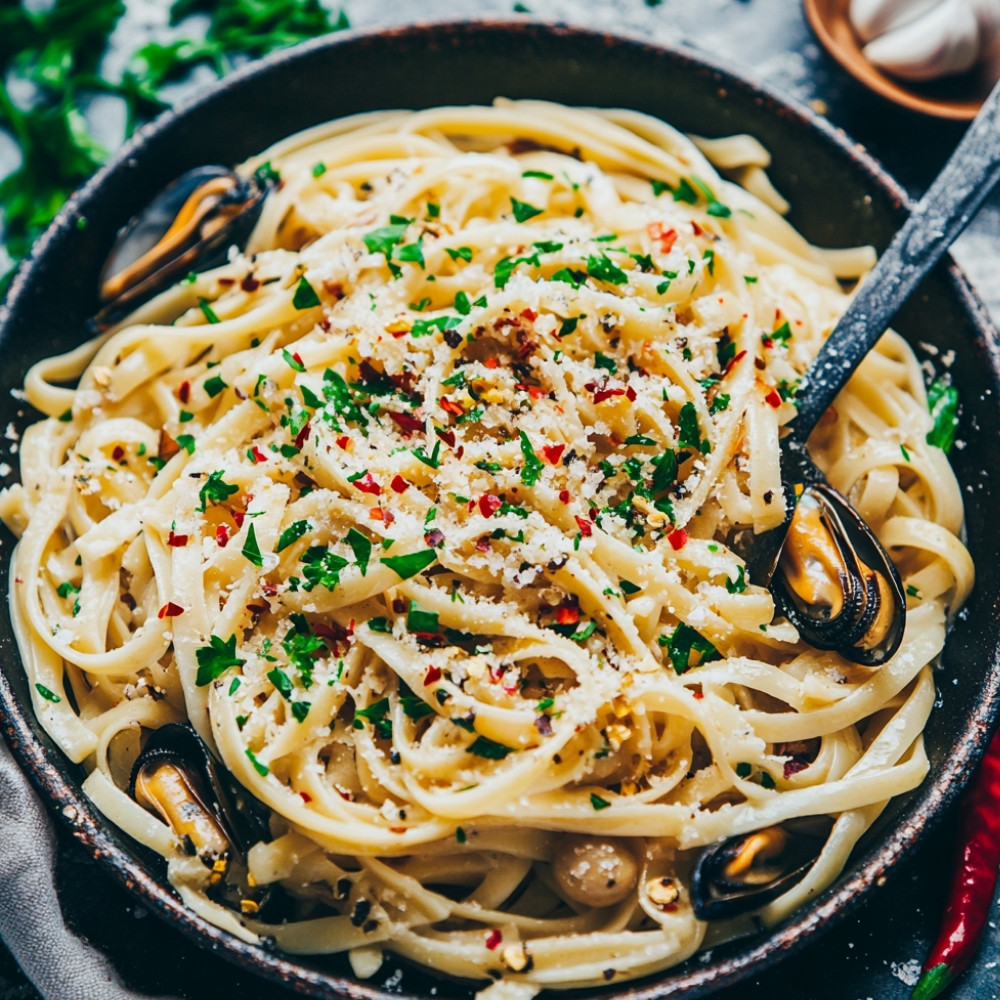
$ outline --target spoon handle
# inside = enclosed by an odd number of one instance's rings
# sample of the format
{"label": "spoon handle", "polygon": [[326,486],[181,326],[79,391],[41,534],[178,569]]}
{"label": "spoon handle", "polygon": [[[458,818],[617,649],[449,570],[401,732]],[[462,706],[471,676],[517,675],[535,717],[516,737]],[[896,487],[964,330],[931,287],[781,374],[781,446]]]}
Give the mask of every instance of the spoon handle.
{"label": "spoon handle", "polygon": [[805,376],[799,394],[799,412],[790,426],[792,447],[802,447],[815,426],[862,359],[872,349],[911,292],[963,230],[1000,179],[1000,83],[993,90],[945,166],[865,280]]}

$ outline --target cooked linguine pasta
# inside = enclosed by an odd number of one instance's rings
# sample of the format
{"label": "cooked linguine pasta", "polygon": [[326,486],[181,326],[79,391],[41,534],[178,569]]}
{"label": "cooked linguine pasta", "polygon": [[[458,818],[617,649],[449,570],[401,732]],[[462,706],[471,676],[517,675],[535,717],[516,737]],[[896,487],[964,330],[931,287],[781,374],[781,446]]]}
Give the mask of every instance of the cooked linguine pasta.
{"label": "cooked linguine pasta", "polygon": [[[778,435],[795,413],[794,388],[848,301],[840,283],[871,266],[870,251],[818,251],[781,219],[761,148],[746,136],[697,144],[643,114],[522,103],[355,116],[287,139],[244,167],[281,175],[245,252],[170,289],[99,341],[34,366],[25,382],[29,401],[48,416],[24,434],[20,484],[0,495],[0,515],[19,535],[10,603],[40,722],[69,757],[87,768],[86,792],[110,820],[166,857],[170,881],[196,911],[246,940],[270,938],[286,953],[348,952],[358,975],[372,975],[387,950],[456,977],[502,979],[512,994],[625,980],[666,968],[749,922],[708,927],[692,915],[689,872],[704,845],[798,817],[833,816],[833,830],[807,878],[759,914],[771,924],[831,882],[887,800],[919,784],[927,769],[921,734],[935,698],[930,665],[972,581],[959,489],[942,451],[925,440],[931,425],[920,366],[905,341],[890,331],[859,369],[810,443],[813,457],[893,553],[909,597],[906,636],[897,656],[877,671],[807,647],[726,543],[736,529],[770,530],[784,520]],[[244,858],[250,887],[281,886],[289,910],[275,923],[253,897],[232,908],[216,892],[219,874],[127,793],[131,765],[148,731],[187,720],[240,783],[271,811],[271,835]]]}

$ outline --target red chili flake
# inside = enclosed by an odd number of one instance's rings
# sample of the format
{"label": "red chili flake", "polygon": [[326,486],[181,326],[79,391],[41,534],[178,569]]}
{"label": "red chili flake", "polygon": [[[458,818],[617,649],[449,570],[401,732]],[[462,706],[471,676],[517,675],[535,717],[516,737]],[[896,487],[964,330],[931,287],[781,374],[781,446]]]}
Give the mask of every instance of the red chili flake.
{"label": "red chili flake", "polygon": [[267,461],[267,454],[263,452],[255,445],[251,448],[251,453],[255,464],[261,463]]}
{"label": "red chili flake", "polygon": [[696,691],[698,690],[692,692],[692,696],[697,700],[701,700],[705,697],[702,691]]}
{"label": "red chili flake", "polygon": [[660,244],[660,251],[667,254],[672,248],[678,237],[677,231],[672,228],[664,229],[662,223],[658,222],[654,222],[647,226],[647,232],[651,239],[658,241]]}
{"label": "red chili flake", "polygon": [[407,438],[411,433],[424,430],[424,421],[408,413],[392,411],[388,411],[388,415]]}
{"label": "red chili flake", "polygon": [[561,606],[556,611],[556,620],[558,624],[576,624],[580,618],[580,613],[578,608]]}
{"label": "red chili flake", "polygon": [[588,515],[591,522],[596,522],[599,513],[598,508],[594,507],[590,507],[588,511]]}
{"label": "red chili flake", "polygon": [[164,430],[161,430],[159,438],[158,451],[158,456],[161,460],[166,461],[170,459],[180,451],[180,446],[174,438]]}
{"label": "red chili flake", "polygon": [[354,481],[353,485],[362,492],[376,496],[381,495],[382,491],[381,487],[370,473],[366,473]]}
{"label": "red chili flake", "polygon": [[634,402],[637,397],[636,391],[630,386],[628,386],[625,393],[626,397],[630,402]]}
{"label": "red chili flake", "polygon": [[351,792],[340,788],[335,788],[340,797],[346,801],[351,801],[352,797]]}
{"label": "red chili flake", "polygon": [[546,395],[545,390],[540,387],[519,382],[515,384],[514,389],[526,392],[530,395],[532,399],[540,399]]}
{"label": "red chili flake", "polygon": [[525,309],[521,311],[520,316],[532,322],[537,319],[538,313],[533,310],[529,308],[525,308]]}
{"label": "red chili flake", "polygon": [[499,363],[498,359],[494,357],[490,357],[485,360],[484,363],[487,368],[492,369],[499,367]]}
{"label": "red chili flake", "polygon": [[765,349],[771,349],[773,346],[773,342],[771,338],[765,335],[762,339],[762,344]]}
{"label": "red chili flake", "polygon": [[626,395],[625,389],[619,388],[605,388],[594,392],[593,400],[595,405],[600,403],[611,397]]}
{"label": "red chili flake", "polygon": [[241,282],[241,288],[246,292],[251,293],[257,290],[260,285],[260,281],[253,276],[252,272],[248,272]]}
{"label": "red chili flake", "polygon": [[518,355],[522,360],[526,358],[538,348],[538,343],[533,341],[526,341],[518,350]]}
{"label": "red chili flake", "polygon": [[743,350],[734,356],[727,365],[723,373],[723,376],[727,375],[733,367],[743,359],[746,355],[746,350]]}
{"label": "red chili flake", "polygon": [[439,404],[442,409],[449,413],[460,416],[464,415],[464,408],[458,403],[452,401],[446,397],[441,397],[439,400]]}
{"label": "red chili flake", "polygon": [[168,546],[175,547],[183,547],[188,544],[189,536],[186,534],[177,534],[172,530],[170,530],[168,535],[167,542]]}
{"label": "red chili flake", "polygon": [[496,496],[492,494],[486,494],[479,499],[478,504],[480,511],[485,518],[489,518],[493,516],[502,505],[502,501]]}
{"label": "red chili flake", "polygon": [[241,528],[244,522],[246,515],[245,511],[239,510],[233,510],[232,515],[237,529]]}
{"label": "red chili flake", "polygon": [[271,610],[270,605],[266,602],[262,602],[258,603],[249,603],[244,607],[254,615],[262,615],[269,612]]}
{"label": "red chili flake", "polygon": [[113,449],[112,456],[113,460],[119,462],[124,458],[125,452],[123,446],[118,445]]}
{"label": "red chili flake", "polygon": [[564,489],[560,491],[559,496],[559,500],[564,504],[569,504],[571,498],[569,490]]}
{"label": "red chili flake", "polygon": [[351,441],[350,437],[347,435],[342,435],[335,438],[338,446],[345,451],[350,449]]}
{"label": "red chili flake", "polygon": [[445,535],[443,531],[437,528],[435,528],[425,533],[424,538],[425,542],[429,548],[437,548],[441,546],[445,540]]}
{"label": "red chili flake", "polygon": [[229,536],[228,527],[224,524],[220,524],[216,529],[216,533],[215,533],[217,544],[221,547],[225,547],[229,541]]}
{"label": "red chili flake", "polygon": [[783,776],[787,779],[793,775],[806,769],[810,766],[808,761],[794,758],[785,762],[783,766]]}
{"label": "red chili flake", "polygon": [[678,528],[668,534],[667,539],[673,549],[677,551],[681,549],[687,544],[689,536],[684,529]]}
{"label": "red chili flake", "polygon": [[484,553],[491,550],[491,541],[489,535],[484,535],[477,540],[476,545],[476,550]]}
{"label": "red chili flake", "polygon": [[168,602],[158,610],[158,619],[177,617],[185,612],[183,607],[172,602]]}
{"label": "red chili flake", "polygon": [[178,389],[177,393],[179,400],[183,403],[188,403],[190,398],[190,382],[186,380],[187,381],[182,382]]}
{"label": "red chili flake", "polygon": [[[313,624],[313,630],[316,635],[334,642],[346,642],[353,633],[353,623],[350,627],[345,628],[336,622],[328,622],[318,621]],[[403,606],[402,610],[406,611],[406,606],[405,601],[401,601]]]}
{"label": "red chili flake", "polygon": [[370,519],[381,521],[387,526],[393,523],[395,519],[394,515],[390,511],[384,510],[378,507],[370,508],[369,515]]}
{"label": "red chili flake", "polygon": [[578,515],[574,515],[574,518],[578,526],[583,537],[590,537],[592,534],[592,524],[588,519]]}
{"label": "red chili flake", "polygon": [[311,426],[308,421],[300,430],[295,439],[295,447],[301,450],[310,433]]}
{"label": "red chili flake", "polygon": [[692,220],[691,223],[693,234],[696,236],[703,235],[704,231],[698,224],[698,223]]}
{"label": "red chili flake", "polygon": [[486,940],[486,947],[491,950],[496,950],[502,942],[502,932],[498,929],[493,929],[488,933]]}
{"label": "red chili flake", "polygon": [[542,447],[543,456],[548,463],[554,466],[557,465],[565,448],[564,444],[546,445]]}
{"label": "red chili flake", "polygon": [[324,332],[329,332],[331,328],[331,321],[325,317],[320,320],[318,324]]}
{"label": "red chili flake", "polygon": [[293,352],[292,357],[298,366],[305,367],[303,360],[298,352]]}
{"label": "red chili flake", "polygon": [[264,583],[261,587],[261,592],[268,597],[276,596],[278,592],[277,585],[269,583]]}
{"label": "red chili flake", "polygon": [[766,402],[775,409],[780,408],[782,401],[780,395],[776,389],[772,389],[765,397]]}
{"label": "red chili flake", "polygon": [[298,793],[302,799],[304,803],[308,803],[312,801],[312,797],[306,791],[301,791]]}
{"label": "red chili flake", "polygon": [[392,480],[390,484],[393,491],[399,494],[404,493],[409,488],[409,484],[401,475],[397,474]]}
{"label": "red chili flake", "polygon": [[434,427],[435,433],[447,446],[454,448],[456,440],[455,432],[450,430],[447,431],[440,428]]}
{"label": "red chili flake", "polygon": [[322,287],[327,294],[333,297],[338,301],[343,298],[345,293],[341,284],[340,283],[328,280],[324,280],[322,283]]}
{"label": "red chili flake", "polygon": [[424,677],[423,686],[428,686],[440,680],[442,675],[441,669],[433,665],[430,665]]}

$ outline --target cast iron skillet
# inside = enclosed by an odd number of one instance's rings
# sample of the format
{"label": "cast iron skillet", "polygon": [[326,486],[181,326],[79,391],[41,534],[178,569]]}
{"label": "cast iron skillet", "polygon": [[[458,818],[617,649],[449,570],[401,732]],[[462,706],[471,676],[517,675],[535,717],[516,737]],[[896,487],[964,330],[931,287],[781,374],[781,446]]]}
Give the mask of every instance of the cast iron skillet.
{"label": "cast iron skillet", "polygon": [[[462,22],[339,35],[317,40],[249,66],[192,103],[167,113],[141,132],[66,205],[15,279],[0,314],[0,425],[22,427],[33,418],[9,391],[20,386],[28,364],[81,342],[83,320],[94,312],[98,270],[117,228],[168,181],[196,164],[237,162],[291,132],[342,115],[372,109],[486,102],[497,96],[546,98],[569,104],[630,107],[658,115],[684,130],[711,136],[747,131],[759,138],[775,157],[770,176],[794,206],[791,221],[813,242],[827,246],[886,243],[906,214],[907,196],[873,160],[816,116],[688,51],[651,46],[641,41],[543,24]],[[940,699],[925,734],[932,772],[919,790],[889,806],[834,885],[772,932],[737,941],[660,976],[589,992],[610,1000],[701,997],[771,964],[833,924],[886,878],[896,859],[945,811],[983,752],[1000,699],[999,612],[1000,534],[995,529],[987,482],[999,477],[1000,358],[996,333],[958,268],[942,265],[928,278],[895,324],[922,354],[955,352],[951,371],[964,405],[959,437],[966,445],[951,455],[965,497],[969,545],[977,564],[977,585],[950,636],[943,659]],[[375,979],[358,983],[344,959],[290,958],[241,942],[186,911],[166,883],[159,860],[105,822],[80,792],[81,770],[67,762],[34,720],[5,605],[0,613],[0,698],[6,738],[35,785],[91,853],[156,913],[203,946],[262,976],[294,985],[302,995],[389,1000],[384,978],[402,964],[405,975],[391,996],[426,997],[432,985],[444,1000],[468,998],[475,987],[430,976],[393,959]],[[7,557],[0,568],[0,592],[8,591]],[[9,553],[12,539],[4,530],[2,552]]]}

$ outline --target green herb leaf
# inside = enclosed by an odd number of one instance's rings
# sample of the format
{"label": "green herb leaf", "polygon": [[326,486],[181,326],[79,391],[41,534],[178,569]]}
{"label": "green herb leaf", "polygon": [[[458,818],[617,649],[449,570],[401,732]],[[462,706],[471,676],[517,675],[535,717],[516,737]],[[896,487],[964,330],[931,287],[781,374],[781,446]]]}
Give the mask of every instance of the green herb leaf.
{"label": "green herb leaf", "polygon": [[254,524],[251,522],[248,528],[246,539],[242,551],[243,556],[254,565],[258,567],[262,566],[263,560],[256,537]]}
{"label": "green herb leaf", "polygon": [[208,503],[223,503],[232,495],[239,492],[239,485],[227,483],[223,480],[224,471],[216,471],[211,473],[199,491],[200,505],[198,510],[204,512]]}
{"label": "green herb leaf", "polygon": [[372,550],[372,543],[363,533],[352,527],[345,538],[345,542],[351,547],[361,574],[365,577]]}
{"label": "green herb leaf", "polygon": [[508,747],[482,736],[478,736],[476,740],[468,747],[466,752],[486,759],[499,760],[504,759],[509,753],[513,752],[513,748]]}
{"label": "green herb leaf", "polygon": [[205,380],[204,388],[209,397],[213,398],[218,395],[229,386],[220,376],[213,376]]}
{"label": "green herb leaf", "polygon": [[953,385],[947,384],[940,379],[935,379],[928,388],[928,407],[933,420],[933,427],[926,437],[927,443],[939,448],[947,454],[953,446],[958,422],[958,414],[959,398],[958,391]]}
{"label": "green herb leaf", "polygon": [[536,216],[541,214],[545,210],[511,197],[512,210],[515,218],[518,223],[523,223]]}
{"label": "green herb leaf", "polygon": [[196,658],[198,665],[196,681],[197,686],[206,686],[231,667],[242,666],[246,661],[236,656],[236,635],[231,635],[227,641],[213,634],[209,638],[210,645],[201,647],[196,650]]}
{"label": "green herb leaf", "polygon": [[319,306],[321,302],[314,288],[303,274],[300,278],[293,297],[293,307],[298,310],[303,310]]}
{"label": "green herb leaf", "polygon": [[[685,623],[680,622],[666,642],[668,656],[676,673],[682,674],[692,667],[719,658],[719,653],[711,642]],[[698,658],[695,662],[691,662],[692,653],[696,654]],[[662,636],[659,641],[664,645]]]}
{"label": "green herb leaf", "polygon": [[58,703],[62,701],[61,696],[52,691],[41,683],[35,682],[35,690],[45,699],[53,703]]}
{"label": "green herb leaf", "polygon": [[407,579],[419,573],[437,560],[437,552],[430,548],[425,550],[405,555],[392,557],[381,557],[380,562],[386,565],[402,579]]}
{"label": "green herb leaf", "polygon": [[519,433],[521,450],[524,462],[520,475],[521,481],[527,486],[534,486],[538,479],[544,465],[537,456],[526,433],[522,429]]}
{"label": "green herb leaf", "polygon": [[597,256],[588,256],[587,263],[587,272],[592,278],[614,284],[625,284],[628,280],[628,275],[604,254]]}
{"label": "green herb leaf", "polygon": [[595,793],[590,793],[590,801],[592,806],[595,811],[599,811],[609,807],[612,803]]}
{"label": "green herb leaf", "polygon": [[280,535],[277,546],[277,551],[280,552],[305,535],[312,527],[311,523],[307,520],[298,520],[289,525]]}
{"label": "green herb leaf", "polygon": [[411,600],[407,620],[407,631],[435,634],[440,630],[438,613],[420,609],[417,602]]}

